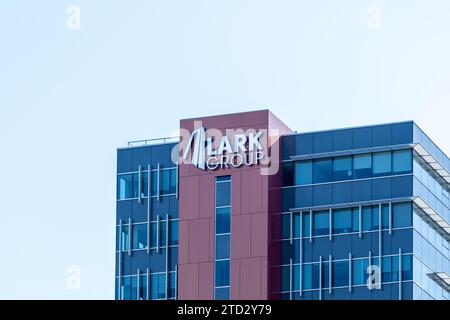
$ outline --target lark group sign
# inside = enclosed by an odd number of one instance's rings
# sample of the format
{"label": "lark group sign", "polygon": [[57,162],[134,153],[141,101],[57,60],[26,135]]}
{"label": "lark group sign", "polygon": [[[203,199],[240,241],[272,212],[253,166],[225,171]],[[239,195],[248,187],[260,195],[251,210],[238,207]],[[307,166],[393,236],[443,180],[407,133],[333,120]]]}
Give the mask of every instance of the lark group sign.
{"label": "lark group sign", "polygon": [[191,164],[202,170],[211,170],[231,168],[237,168],[243,166],[249,166],[257,164],[264,158],[264,148],[260,141],[263,131],[253,132],[247,134],[235,133],[231,139],[226,135],[219,136],[219,142],[214,141],[213,137],[207,137],[207,132],[204,127],[200,127],[192,132],[183,152],[183,159],[189,161],[189,155]]}

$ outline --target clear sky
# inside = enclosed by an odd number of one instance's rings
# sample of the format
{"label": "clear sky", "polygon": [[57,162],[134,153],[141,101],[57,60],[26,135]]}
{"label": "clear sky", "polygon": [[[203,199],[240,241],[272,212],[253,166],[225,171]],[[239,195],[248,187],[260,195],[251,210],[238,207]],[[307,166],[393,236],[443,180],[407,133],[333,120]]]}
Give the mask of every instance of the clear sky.
{"label": "clear sky", "polygon": [[[178,127],[179,118],[269,108],[294,130],[305,131],[406,120],[415,120],[446,153],[450,154],[449,126],[450,84],[450,0],[341,0],[225,0],[75,0],[5,1],[0,1],[0,163],[2,181],[0,185],[0,210],[2,254],[0,260],[0,298],[112,299],[114,295],[115,193],[116,149],[131,140],[168,136]],[[69,23],[67,9],[72,3],[81,9],[80,30]],[[67,285],[69,265],[80,271],[80,288]]]}

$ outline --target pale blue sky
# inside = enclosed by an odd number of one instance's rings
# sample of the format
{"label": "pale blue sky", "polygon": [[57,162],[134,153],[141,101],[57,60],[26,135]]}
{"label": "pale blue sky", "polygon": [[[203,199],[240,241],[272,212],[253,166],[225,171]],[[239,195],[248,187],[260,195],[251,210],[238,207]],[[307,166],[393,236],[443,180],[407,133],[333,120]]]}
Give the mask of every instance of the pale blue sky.
{"label": "pale blue sky", "polygon": [[[149,0],[143,1],[81,0],[71,2],[50,0],[30,1],[0,1],[0,134],[2,179],[0,205],[2,257],[0,261],[0,298],[93,298],[110,299],[114,298],[115,192],[116,148],[126,146],[127,141],[169,135],[176,129],[180,118],[265,108],[269,108],[293,129],[304,131],[414,119],[446,153],[450,153],[449,127],[450,83],[450,0],[371,0],[322,1],[280,0]],[[81,31],[70,31],[66,25],[66,9],[71,3],[81,7]],[[66,269],[70,264],[81,267],[81,289],[68,291]],[[373,4],[381,10],[381,29],[367,28],[368,8]]]}

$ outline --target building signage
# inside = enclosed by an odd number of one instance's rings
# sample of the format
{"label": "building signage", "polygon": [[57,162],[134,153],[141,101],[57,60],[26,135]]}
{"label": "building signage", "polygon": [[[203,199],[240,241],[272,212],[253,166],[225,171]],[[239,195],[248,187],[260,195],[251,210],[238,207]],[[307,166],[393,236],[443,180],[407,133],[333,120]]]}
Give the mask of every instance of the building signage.
{"label": "building signage", "polygon": [[260,140],[264,131],[253,132],[246,134],[235,134],[231,139],[226,135],[220,136],[217,142],[214,138],[206,136],[206,131],[204,127],[200,127],[191,133],[190,137],[183,153],[183,160],[189,160],[189,151],[191,151],[191,164],[202,170],[210,170],[230,168],[237,168],[243,166],[249,166],[260,163],[264,156],[263,147]]}

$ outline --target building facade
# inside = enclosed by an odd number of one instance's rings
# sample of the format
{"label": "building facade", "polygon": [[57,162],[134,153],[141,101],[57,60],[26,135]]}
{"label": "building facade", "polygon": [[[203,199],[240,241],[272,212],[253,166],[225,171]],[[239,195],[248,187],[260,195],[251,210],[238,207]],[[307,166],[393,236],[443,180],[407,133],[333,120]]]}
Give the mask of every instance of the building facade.
{"label": "building facade", "polygon": [[448,300],[450,296],[450,160],[413,121],[308,133],[295,133],[268,110],[180,120],[180,140],[151,140],[129,143],[128,147],[117,150],[116,300],[173,299],[289,299],[293,300],[362,299],[429,299]]}

